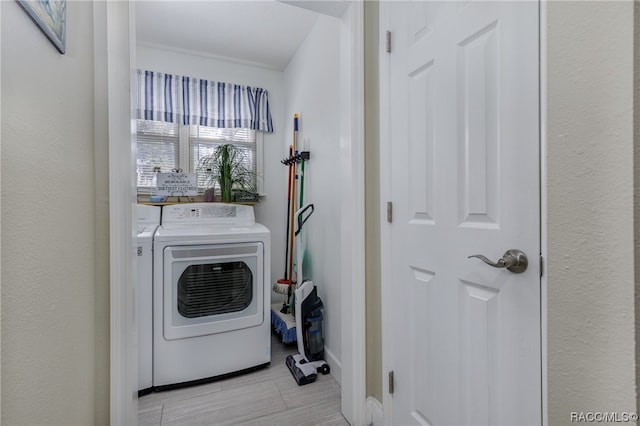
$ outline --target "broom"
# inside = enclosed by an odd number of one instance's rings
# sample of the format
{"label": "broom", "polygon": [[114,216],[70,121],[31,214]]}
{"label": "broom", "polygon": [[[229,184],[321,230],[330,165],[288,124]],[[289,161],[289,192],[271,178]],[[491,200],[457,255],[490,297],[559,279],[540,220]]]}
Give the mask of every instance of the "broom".
{"label": "broom", "polygon": [[[292,181],[291,168],[291,163],[289,163],[287,201],[287,216],[285,250],[285,265],[284,278],[278,279],[273,287],[273,291],[280,294],[287,294],[291,284],[288,274],[289,243],[290,225],[290,216],[291,194]],[[289,159],[291,159],[293,150],[293,146],[289,145]],[[284,303],[283,310],[286,306],[286,300]]]}
{"label": "broom", "polygon": [[[293,155],[296,143],[298,126],[298,115],[294,114],[294,121],[293,144],[289,146],[289,153],[288,164],[289,170],[288,181],[287,204],[287,226],[285,256],[285,267],[284,278],[278,279],[273,287],[273,291],[280,294],[288,294],[287,300],[283,301],[283,306],[281,312],[285,313],[288,309],[288,300],[291,296],[292,278],[292,270],[291,262],[293,249],[292,244],[293,225],[291,216],[292,204],[295,209],[295,183],[293,180],[295,177],[295,163],[293,160]],[[289,250],[291,244],[291,254]]]}
{"label": "broom", "polygon": [[[294,214],[296,210],[296,183],[295,179],[297,178],[296,171],[296,160],[292,158],[291,167],[292,184],[291,197],[290,223],[289,244],[291,248],[289,254],[289,278],[293,281],[293,261],[294,247],[293,243],[294,231]],[[298,122],[298,114],[294,114],[293,148],[293,152],[297,157],[297,144]],[[291,302],[293,282],[289,283],[288,293],[288,301],[291,306]],[[283,311],[286,309],[283,305]]]}

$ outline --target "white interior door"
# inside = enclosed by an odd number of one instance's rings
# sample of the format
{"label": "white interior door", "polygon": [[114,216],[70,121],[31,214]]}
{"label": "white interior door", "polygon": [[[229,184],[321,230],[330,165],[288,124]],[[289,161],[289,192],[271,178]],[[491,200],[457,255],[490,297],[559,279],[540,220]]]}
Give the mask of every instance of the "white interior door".
{"label": "white interior door", "polygon": [[[388,162],[388,200],[393,202],[393,222],[382,226],[388,249],[383,272],[383,314],[388,325],[385,341],[385,368],[394,372],[394,393],[385,398],[386,422],[396,425],[427,424],[481,425],[486,424],[541,424],[539,140],[539,34],[537,2],[441,2],[414,1],[384,3],[381,15],[382,28],[392,32],[392,51],[382,61],[383,91],[383,144]],[[528,269],[521,273],[492,267],[469,255],[481,254],[496,262],[509,249],[520,249],[529,259]]]}

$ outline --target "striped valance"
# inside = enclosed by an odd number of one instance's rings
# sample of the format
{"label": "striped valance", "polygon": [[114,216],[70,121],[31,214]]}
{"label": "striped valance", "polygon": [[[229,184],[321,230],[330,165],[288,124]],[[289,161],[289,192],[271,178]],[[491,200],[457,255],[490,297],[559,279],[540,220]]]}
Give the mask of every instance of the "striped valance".
{"label": "striped valance", "polygon": [[158,72],[138,70],[137,75],[137,118],[140,119],[199,125],[221,128],[247,128],[269,132],[274,132],[268,99],[268,92],[260,88],[218,82]]}

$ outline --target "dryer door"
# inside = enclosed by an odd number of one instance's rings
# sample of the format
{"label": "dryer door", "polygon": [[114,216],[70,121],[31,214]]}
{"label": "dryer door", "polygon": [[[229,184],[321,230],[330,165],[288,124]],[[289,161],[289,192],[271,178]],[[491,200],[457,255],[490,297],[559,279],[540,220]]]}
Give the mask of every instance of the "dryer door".
{"label": "dryer door", "polygon": [[169,246],[164,248],[163,335],[165,339],[170,340],[200,336],[259,326],[265,321],[263,312],[264,284],[263,245],[260,241],[247,243],[189,246]]}

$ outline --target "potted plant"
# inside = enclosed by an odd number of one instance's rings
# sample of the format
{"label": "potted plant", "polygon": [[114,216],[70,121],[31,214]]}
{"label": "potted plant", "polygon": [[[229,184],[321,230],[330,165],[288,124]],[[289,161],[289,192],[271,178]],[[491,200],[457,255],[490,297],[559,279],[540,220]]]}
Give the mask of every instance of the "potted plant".
{"label": "potted plant", "polygon": [[240,191],[256,194],[256,173],[248,167],[245,162],[245,155],[241,149],[231,144],[224,144],[216,147],[213,153],[209,155],[201,157],[198,164],[197,171],[200,174],[204,174],[206,182],[209,187],[205,192],[204,197],[205,201],[213,201],[212,196],[217,185],[220,192],[220,198],[222,202],[233,202],[233,191]]}

